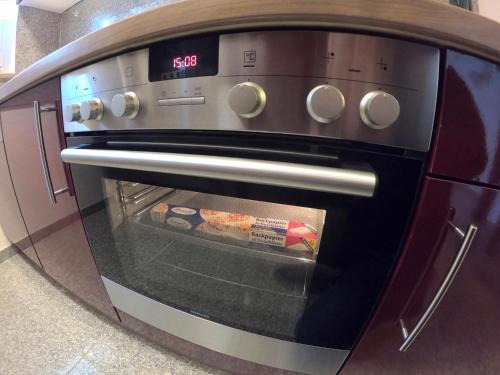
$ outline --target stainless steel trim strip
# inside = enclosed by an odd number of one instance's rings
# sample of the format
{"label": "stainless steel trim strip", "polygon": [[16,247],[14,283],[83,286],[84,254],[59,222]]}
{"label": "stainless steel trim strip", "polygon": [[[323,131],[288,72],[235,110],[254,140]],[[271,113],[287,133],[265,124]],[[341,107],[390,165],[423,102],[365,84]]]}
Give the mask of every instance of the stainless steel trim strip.
{"label": "stainless steel trim strip", "polygon": [[54,193],[52,182],[50,177],[46,155],[45,146],[43,140],[42,125],[41,127],[40,105],[38,100],[33,102],[34,109],[35,125],[37,134],[37,138],[44,177],[50,201],[54,206],[56,203],[56,197]]}
{"label": "stainless steel trim strip", "polygon": [[168,173],[225,180],[293,188],[366,197],[372,197],[377,183],[377,177],[374,172],[290,163],[206,155],[133,151],[84,149],[69,149],[62,150],[61,155],[63,161],[70,163],[164,173]]}
{"label": "stainless steel trim strip", "polygon": [[401,330],[404,341],[398,351],[404,352],[408,349],[415,339],[425,326],[443,298],[449,288],[460,268],[472,244],[477,232],[478,228],[477,226],[470,224],[466,233],[461,235],[456,229],[457,228],[454,224],[450,223],[455,231],[463,240],[457,255],[448,272],[443,282],[422,316],[413,329],[409,334],[403,319],[400,319]]}
{"label": "stainless steel trim strip", "polygon": [[133,291],[103,276],[103,281],[112,303],[116,308],[136,318],[166,332],[214,351],[245,360],[271,367],[310,374],[335,374],[339,369],[350,351],[312,346],[281,340],[259,335],[233,328],[196,316],[184,312],[168,306]]}
{"label": "stainless steel trim strip", "polygon": [[165,106],[186,105],[192,105],[203,104],[205,103],[205,99],[204,95],[199,97],[185,97],[175,98],[159,99],[157,103],[161,106]]}

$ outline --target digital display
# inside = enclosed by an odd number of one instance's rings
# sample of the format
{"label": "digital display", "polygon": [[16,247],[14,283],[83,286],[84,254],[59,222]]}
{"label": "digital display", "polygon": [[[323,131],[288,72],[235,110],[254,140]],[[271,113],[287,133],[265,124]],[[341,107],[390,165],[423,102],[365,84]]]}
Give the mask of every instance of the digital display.
{"label": "digital display", "polygon": [[189,68],[196,67],[198,58],[197,55],[190,55],[192,56],[187,55],[189,56],[179,57],[174,57],[173,60],[173,67],[174,69],[181,68]]}
{"label": "digital display", "polygon": [[205,35],[203,36],[194,37],[178,40],[161,42],[153,45],[149,48],[149,80],[153,82],[158,81],[192,77],[216,75],[218,72],[218,59],[219,39],[219,35]]}

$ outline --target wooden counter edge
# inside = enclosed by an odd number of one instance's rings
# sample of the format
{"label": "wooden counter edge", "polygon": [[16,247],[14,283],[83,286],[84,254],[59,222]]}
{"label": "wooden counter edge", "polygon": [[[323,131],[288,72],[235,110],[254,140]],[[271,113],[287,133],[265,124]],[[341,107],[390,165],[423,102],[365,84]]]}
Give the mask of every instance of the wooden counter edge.
{"label": "wooden counter edge", "polygon": [[105,28],[89,34],[66,45],[33,64],[0,87],[0,103],[46,80],[102,58],[159,40],[210,31],[237,30],[264,27],[304,27],[369,32],[402,37],[411,40],[426,42],[439,46],[450,47],[495,61],[500,62],[500,24],[476,14],[432,0],[379,0],[375,2],[368,0],[258,0],[253,2],[245,0],[187,0],[153,9],[121,21]]}

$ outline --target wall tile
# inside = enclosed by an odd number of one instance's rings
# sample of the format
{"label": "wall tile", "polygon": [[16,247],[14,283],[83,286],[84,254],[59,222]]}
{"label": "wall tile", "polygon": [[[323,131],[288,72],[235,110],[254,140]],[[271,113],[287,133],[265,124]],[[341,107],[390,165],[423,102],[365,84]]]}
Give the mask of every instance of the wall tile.
{"label": "wall tile", "polygon": [[120,20],[153,8],[166,4],[173,3],[180,0],[84,0],[74,5],[74,6],[62,13],[61,20],[61,38],[60,36],[61,46],[79,38],[84,35],[107,26]]}
{"label": "wall tile", "polygon": [[[69,43],[85,35],[128,17],[159,6],[183,0],[82,0],[61,14],[24,6],[19,6],[19,16],[17,29],[16,64],[16,72],[20,71],[59,47]],[[476,12],[478,0],[470,0],[474,6]],[[451,0],[439,0],[447,3]],[[482,0],[486,1],[497,1],[495,0]]]}
{"label": "wall tile", "polygon": [[61,14],[25,6],[19,6],[18,19],[16,33],[16,72],[20,72],[41,58],[47,55],[58,48],[60,43],[59,36]]}
{"label": "wall tile", "polygon": [[[89,33],[128,17],[165,4],[173,3],[181,0],[82,0],[61,14],[26,6],[19,6],[16,41],[16,73],[21,71],[58,48]],[[8,80],[0,80],[1,85]]]}

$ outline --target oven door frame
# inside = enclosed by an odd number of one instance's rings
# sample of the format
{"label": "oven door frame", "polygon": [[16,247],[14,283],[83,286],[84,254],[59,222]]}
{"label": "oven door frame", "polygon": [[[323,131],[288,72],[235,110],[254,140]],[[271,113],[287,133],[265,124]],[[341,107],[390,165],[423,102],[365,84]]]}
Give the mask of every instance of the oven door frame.
{"label": "oven door frame", "polygon": [[[188,153],[151,152],[142,150],[122,150],[110,149],[98,142],[91,145],[81,145],[63,150],[61,154],[63,160],[70,163],[105,168],[124,172],[128,170],[136,173],[153,174],[164,174],[190,178],[207,178],[213,181],[229,181],[256,186],[263,185],[312,191],[321,194],[336,194],[347,195],[357,199],[368,199],[375,194],[378,183],[376,173],[365,165],[342,167],[325,166],[324,162],[307,164],[289,163],[281,161],[250,159]],[[103,281],[112,302],[116,308],[163,331],[204,347],[227,355],[267,366],[297,372],[316,374],[325,374],[334,372],[339,370],[349,353],[349,349],[338,349],[304,344],[261,335],[224,325],[174,308],[141,294],[102,276]],[[264,181],[255,182],[256,175]],[[273,175],[272,171],[279,172]]]}
{"label": "oven door frame", "polygon": [[161,303],[125,287],[103,276],[102,277],[103,282],[112,303],[117,309],[126,313],[165,332],[190,342],[220,353],[248,361],[275,368],[307,374],[329,374],[337,372],[347,357],[350,351],[346,350],[320,347],[293,342],[256,334],[228,326],[190,314]]}

